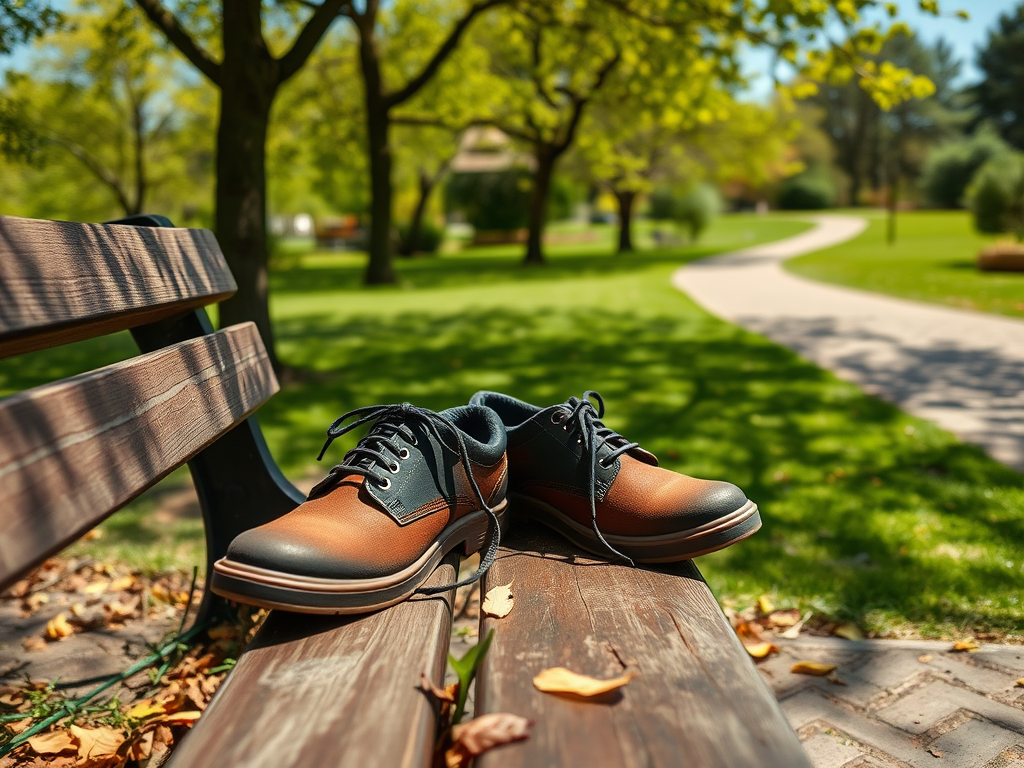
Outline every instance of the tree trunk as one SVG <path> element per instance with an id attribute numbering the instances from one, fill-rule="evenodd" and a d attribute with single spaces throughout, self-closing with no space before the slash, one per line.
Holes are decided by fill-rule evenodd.
<path id="1" fill-rule="evenodd" d="M 547 209 L 554 168 L 557 156 L 547 145 L 538 145 L 535 155 L 537 165 L 534 178 L 534 183 L 529 208 L 527 249 L 524 260 L 524 265 L 543 265 L 545 261 L 542 246 L 542 240 L 547 217 Z"/>
<path id="2" fill-rule="evenodd" d="M 401 255 L 406 256 L 412 256 L 417 252 L 420 246 L 423 220 L 430 195 L 435 185 L 437 177 L 432 177 L 421 170 L 419 174 L 419 197 L 410 222 L 407 236 L 402 244 Z"/>
<path id="3" fill-rule="evenodd" d="M 619 215 L 619 229 L 618 254 L 632 252 L 634 248 L 632 240 L 632 213 L 636 195 L 634 191 L 616 191 L 614 193 L 618 203 Z"/>
<path id="4" fill-rule="evenodd" d="M 268 253 L 266 231 L 266 140 L 271 106 L 276 90 L 276 64 L 263 44 L 261 33 L 260 4 L 245 0 L 223 0 L 223 27 L 224 53 L 221 67 L 220 116 L 217 139 L 215 209 L 215 229 L 219 243 L 238 286 L 238 293 L 220 304 L 220 327 L 247 321 L 255 321 L 274 368 L 279 369 L 268 305 Z"/>
<path id="5" fill-rule="evenodd" d="M 366 121 L 371 182 L 370 231 L 368 246 L 369 255 L 364 281 L 368 285 L 397 283 L 397 277 L 394 271 L 391 248 L 392 198 L 392 181 L 391 176 L 392 160 L 389 142 L 390 116 L 383 92 L 383 86 L 374 38 L 374 26 L 372 18 L 370 23 L 358 26 L 360 38 L 360 60 L 364 83 Z"/>

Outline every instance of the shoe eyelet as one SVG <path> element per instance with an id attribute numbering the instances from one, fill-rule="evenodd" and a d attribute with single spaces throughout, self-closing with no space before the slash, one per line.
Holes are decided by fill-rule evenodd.
<path id="1" fill-rule="evenodd" d="M 560 410 L 556 410 L 551 414 L 550 419 L 552 423 L 556 425 L 561 424 L 567 419 L 564 412 Z"/>
<path id="2" fill-rule="evenodd" d="M 401 460 L 405 460 L 409 458 L 411 454 L 410 454 L 409 450 L 403 447 L 399 452 L 399 457 Z"/>
<path id="3" fill-rule="evenodd" d="M 396 462 L 393 466 L 389 466 L 389 471 L 393 474 L 398 474 L 401 468 L 400 464 Z"/>
<path id="4" fill-rule="evenodd" d="M 392 484 L 389 478 L 384 478 L 377 483 L 378 488 L 385 491 L 389 489 Z"/>

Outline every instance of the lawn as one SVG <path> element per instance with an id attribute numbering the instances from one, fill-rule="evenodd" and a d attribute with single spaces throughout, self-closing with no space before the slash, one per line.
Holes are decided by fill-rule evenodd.
<path id="1" fill-rule="evenodd" d="M 787 261 L 787 268 L 798 274 L 817 280 L 924 301 L 1024 318 L 1024 273 L 996 272 L 981 272 L 974 266 L 978 251 L 994 239 L 976 234 L 969 213 L 922 211 L 899 214 L 897 243 L 890 245 L 885 241 L 885 220 L 872 212 L 869 227 L 863 234 L 849 243 Z"/>
<path id="2" fill-rule="evenodd" d="M 272 280 L 281 357 L 302 371 L 260 414 L 272 451 L 290 477 L 309 474 L 328 423 L 353 406 L 406 400 L 437 409 L 464 402 L 480 387 L 500 390 L 545 405 L 593 387 L 607 399 L 609 425 L 658 454 L 669 469 L 737 482 L 763 509 L 764 529 L 748 541 L 698 562 L 722 602 L 743 606 L 767 592 L 779 606 L 798 605 L 838 619 L 853 619 L 874 633 L 950 636 L 973 630 L 1020 632 L 1024 561 L 1018 543 L 1024 536 L 1022 477 L 944 432 L 860 392 L 772 343 L 710 316 L 668 285 L 677 265 L 708 253 L 794 234 L 806 225 L 772 217 L 734 216 L 721 219 L 698 247 L 652 250 L 625 257 L 608 256 L 608 232 L 595 242 L 551 248 L 551 265 L 527 270 L 518 266 L 517 248 L 497 248 L 402 262 L 403 286 L 367 290 L 358 286 L 362 258 L 339 253 L 298 256 Z M 130 342 L 120 336 L 0 363 L 0 394 L 130 354 Z M 167 558 L 179 557 L 187 534 L 172 526 L 144 523 L 149 499 L 109 521 L 107 535 L 88 545 L 112 556 L 139 557 L 131 542 L 164 541 L 170 531 L 177 537 Z M 351 442 L 338 441 L 327 460 L 339 460 Z"/>

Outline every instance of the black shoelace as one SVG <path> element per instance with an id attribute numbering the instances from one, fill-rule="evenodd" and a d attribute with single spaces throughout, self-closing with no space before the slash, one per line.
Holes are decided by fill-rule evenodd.
<path id="1" fill-rule="evenodd" d="M 589 453 L 589 494 L 592 529 L 599 540 L 609 552 L 634 566 L 632 559 L 615 549 L 605 538 L 599 528 L 596 517 L 596 474 L 598 463 L 603 468 L 608 469 L 616 459 L 630 450 L 640 446 L 635 442 L 629 442 L 626 438 L 607 427 L 600 421 L 606 411 L 603 400 L 596 391 L 588 390 L 583 394 L 582 398 L 570 397 L 564 407 L 569 409 L 564 418 L 558 421 L 569 434 L 578 431 L 577 439 Z M 614 449 L 601 460 L 597 458 L 598 448 L 605 444 Z M 596 409 L 591 397 L 597 404 Z"/>
<path id="2" fill-rule="evenodd" d="M 330 470 L 328 477 L 314 488 L 311 494 L 333 487 L 343 478 L 352 474 L 362 476 L 383 490 L 390 488 L 391 482 L 389 475 L 397 473 L 401 460 L 409 457 L 409 449 L 399 442 L 399 438 L 414 447 L 417 443 L 416 437 L 408 425 L 411 421 L 417 423 L 444 444 L 443 429 L 454 436 L 461 462 L 477 500 L 489 517 L 488 546 L 481 558 L 477 571 L 467 578 L 450 585 L 420 588 L 415 591 L 424 594 L 437 594 L 474 583 L 479 580 L 495 561 L 500 541 L 500 526 L 495 511 L 484 497 L 473 474 L 470 460 L 461 431 L 448 419 L 433 411 L 407 403 L 399 404 L 368 406 L 352 410 L 335 420 L 327 431 L 327 438 L 317 460 L 320 461 L 333 441 L 348 432 L 370 422 L 375 422 L 369 433 Z M 344 423 L 355 418 L 351 423 Z"/>

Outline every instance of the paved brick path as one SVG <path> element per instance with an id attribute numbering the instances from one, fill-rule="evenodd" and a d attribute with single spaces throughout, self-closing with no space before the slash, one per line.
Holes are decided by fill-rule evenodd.
<path id="1" fill-rule="evenodd" d="M 778 643 L 782 652 L 758 665 L 805 746 L 816 768 L 883 768 L 928 766 L 932 768 L 1005 768 L 1024 765 L 1024 689 L 1015 683 L 1024 676 L 1024 647 L 989 645 L 974 653 L 951 653 L 951 643 L 926 641 L 848 641 L 835 638 L 807 637 Z M 846 684 L 842 685 L 824 678 L 793 674 L 789 669 L 798 660 L 820 661 L 838 665 L 836 676 Z"/>
<path id="2" fill-rule="evenodd" d="M 841 243 L 859 234 L 867 223 L 858 217 L 831 215 L 815 217 L 817 227 L 800 235 L 735 253 L 699 261 L 678 270 L 673 276 L 673 284 L 711 312 L 795 350 L 800 355 L 913 414 L 934 421 L 966 441 L 979 444 L 995 458 L 1024 472 L 1024 322 L 991 314 L 918 303 L 810 281 L 784 271 L 782 261 Z"/>

